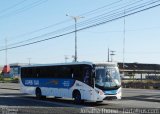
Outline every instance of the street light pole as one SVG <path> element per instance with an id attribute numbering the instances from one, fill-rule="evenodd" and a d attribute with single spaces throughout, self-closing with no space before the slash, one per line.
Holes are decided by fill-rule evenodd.
<path id="1" fill-rule="evenodd" d="M 109 51 L 111 52 L 110 56 L 111 54 L 111 62 L 113 62 L 113 56 L 115 55 L 115 51 Z"/>
<path id="2" fill-rule="evenodd" d="M 31 58 L 27 58 L 28 60 L 28 64 L 31 65 Z"/>
<path id="3" fill-rule="evenodd" d="M 74 18 L 75 26 L 75 52 L 74 61 L 77 62 L 77 57 L 78 59 L 77 54 L 77 20 L 81 18 L 85 18 L 84 17 L 76 16 L 71 16 L 67 14 L 65 15 L 68 16 L 72 18 L 73 20 Z"/>
<path id="4" fill-rule="evenodd" d="M 109 61 L 110 63 L 109 57 L 110 59 L 109 55 L 110 57 L 110 52 L 109 51 L 110 51 L 108 47 L 108 63 Z"/>
<path id="5" fill-rule="evenodd" d="M 75 22 L 75 62 L 77 62 L 77 18 L 76 17 L 74 18 Z"/>
<path id="6" fill-rule="evenodd" d="M 69 58 L 68 59 L 67 55 L 65 55 L 65 63 L 67 63 L 67 61 Z"/>

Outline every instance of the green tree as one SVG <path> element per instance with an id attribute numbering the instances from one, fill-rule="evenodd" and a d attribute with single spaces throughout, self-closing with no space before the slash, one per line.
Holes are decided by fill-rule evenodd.
<path id="1" fill-rule="evenodd" d="M 0 81 L 3 81 L 3 77 L 1 72 L 0 75 Z"/>

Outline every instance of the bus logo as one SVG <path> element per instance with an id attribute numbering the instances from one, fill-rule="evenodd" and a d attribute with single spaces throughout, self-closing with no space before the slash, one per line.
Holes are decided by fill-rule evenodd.
<path id="1" fill-rule="evenodd" d="M 58 85 L 59 81 L 57 80 L 52 80 L 46 83 L 48 85 L 49 84 Z"/>

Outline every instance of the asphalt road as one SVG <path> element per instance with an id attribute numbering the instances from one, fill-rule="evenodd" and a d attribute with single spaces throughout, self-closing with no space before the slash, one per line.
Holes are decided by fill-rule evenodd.
<path id="1" fill-rule="evenodd" d="M 122 100 L 117 100 L 105 101 L 102 103 L 97 103 L 99 104 L 93 103 L 86 103 L 82 105 L 78 105 L 74 104 L 72 100 L 68 99 L 61 99 L 49 98 L 41 100 L 37 100 L 34 96 L 23 94 L 19 92 L 19 86 L 16 84 L 0 84 L 0 113 L 9 114 L 11 114 L 7 112 L 12 112 L 12 114 L 17 114 L 21 113 L 26 114 L 32 113 L 36 114 L 43 114 L 50 113 L 48 114 L 56 113 L 54 114 L 63 113 L 67 114 L 66 113 L 70 114 L 73 113 L 85 113 L 85 111 L 91 113 L 107 113 L 105 112 L 112 113 L 110 111 L 115 112 L 120 109 L 121 112 L 123 109 L 144 108 L 159 108 L 160 110 L 160 90 L 156 90 L 138 89 L 128 89 L 124 88 L 123 91 L 123 96 Z"/>

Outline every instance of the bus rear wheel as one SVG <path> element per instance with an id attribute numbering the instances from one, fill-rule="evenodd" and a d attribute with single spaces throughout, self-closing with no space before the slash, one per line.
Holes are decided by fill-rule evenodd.
<path id="1" fill-rule="evenodd" d="M 81 104 L 82 102 L 81 95 L 79 91 L 75 91 L 73 94 L 74 102 L 76 104 Z"/>
<path id="2" fill-rule="evenodd" d="M 37 99 L 41 99 L 42 97 L 41 89 L 39 88 L 37 88 L 36 91 L 36 97 Z"/>

